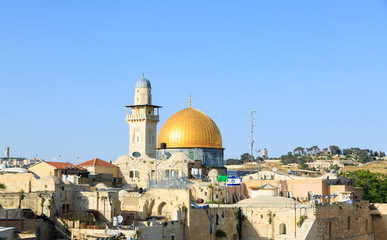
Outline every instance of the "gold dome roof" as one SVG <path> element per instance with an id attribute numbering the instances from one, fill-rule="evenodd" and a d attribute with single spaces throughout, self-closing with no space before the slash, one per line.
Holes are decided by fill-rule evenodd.
<path id="1" fill-rule="evenodd" d="M 217 126 L 212 119 L 202 112 L 193 108 L 186 108 L 176 113 L 166 121 L 160 130 L 157 143 L 157 148 L 161 148 L 160 143 L 166 143 L 166 148 L 215 148 L 222 149 L 222 136 Z"/>

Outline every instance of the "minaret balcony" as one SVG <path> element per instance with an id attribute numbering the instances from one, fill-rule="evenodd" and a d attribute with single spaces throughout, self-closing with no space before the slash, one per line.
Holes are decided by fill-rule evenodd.
<path id="1" fill-rule="evenodd" d="M 159 115 L 147 114 L 129 114 L 126 116 L 126 120 L 128 121 L 133 120 L 148 120 L 159 121 Z"/>

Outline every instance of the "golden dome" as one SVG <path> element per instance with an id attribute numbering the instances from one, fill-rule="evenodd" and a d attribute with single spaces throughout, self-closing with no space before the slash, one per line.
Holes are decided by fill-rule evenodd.
<path id="1" fill-rule="evenodd" d="M 160 130 L 157 143 L 157 148 L 161 148 L 160 143 L 166 143 L 166 148 L 213 148 L 222 149 L 222 136 L 217 126 L 212 119 L 202 112 L 193 108 L 187 108 L 176 113 L 167 120 Z"/>

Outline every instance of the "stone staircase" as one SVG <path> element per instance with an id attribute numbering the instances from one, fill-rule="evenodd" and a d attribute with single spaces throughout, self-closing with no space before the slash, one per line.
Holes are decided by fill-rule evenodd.
<path id="1" fill-rule="evenodd" d="M 315 219 L 313 218 L 307 218 L 303 223 L 301 227 L 302 228 L 299 228 L 297 232 L 297 236 L 296 239 L 298 240 L 302 240 L 306 239 L 306 238 L 311 230 L 313 225 L 315 221 Z"/>

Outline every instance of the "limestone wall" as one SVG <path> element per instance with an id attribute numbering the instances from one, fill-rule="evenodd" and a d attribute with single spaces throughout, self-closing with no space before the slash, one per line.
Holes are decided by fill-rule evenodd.
<path id="1" fill-rule="evenodd" d="M 373 226 L 375 233 L 375 240 L 381 240 L 386 239 L 387 233 L 387 204 L 375 204 L 376 209 L 377 208 L 376 212 L 380 214 L 378 214 L 373 216 Z"/>
<path id="2" fill-rule="evenodd" d="M 384 239 L 387 235 L 386 228 L 387 204 L 377 204 L 378 210 L 382 217 L 372 217 L 368 202 L 356 202 L 350 205 L 345 203 L 331 204 L 320 204 L 314 207 L 306 204 L 301 205 L 297 205 L 295 209 L 290 206 L 286 207 L 259 207 L 259 205 L 239 204 L 219 205 L 215 204 L 211 204 L 207 214 L 206 209 L 191 209 L 189 224 L 190 229 L 189 232 L 190 240 L 216 239 L 216 231 L 220 230 L 227 234 L 227 239 L 297 239 L 352 239 L 361 240 Z M 209 216 L 213 219 L 214 223 L 213 234 L 210 233 L 211 223 Z M 302 216 L 308 216 L 302 222 Z"/>
<path id="3" fill-rule="evenodd" d="M 178 220 L 183 208 L 188 208 L 190 205 L 190 191 L 181 189 L 152 189 L 143 194 L 139 200 L 138 206 L 137 210 L 139 217 L 144 219 L 151 216 L 163 216 L 171 220 Z"/>
<path id="4" fill-rule="evenodd" d="M 212 208 L 208 209 L 208 212 L 211 218 L 213 218 L 213 232 L 211 235 L 211 222 L 207 213 L 206 209 L 191 209 L 189 225 L 189 239 L 192 240 L 207 240 L 215 239 L 216 231 L 222 231 L 226 233 L 228 239 L 234 239 L 233 236 L 238 234 L 237 229 L 238 222 L 237 217 L 237 208 L 234 207 L 230 208 Z"/>
<path id="5" fill-rule="evenodd" d="M 71 233 L 71 239 L 78 240 L 93 240 L 104 238 L 112 237 L 114 235 L 112 234 L 106 234 L 106 230 L 104 229 L 86 229 L 76 228 L 72 228 L 70 229 L 69 229 Z M 131 230 L 119 230 L 119 232 L 123 234 L 127 239 L 135 235 L 135 231 Z"/>
<path id="6" fill-rule="evenodd" d="M 112 174 L 115 178 L 119 177 L 119 171 L 118 167 L 108 166 L 81 166 L 85 168 L 89 171 L 89 172 L 94 174 L 98 173 L 107 174 Z"/>
<path id="7" fill-rule="evenodd" d="M 19 204 L 21 204 L 21 208 L 27 209 L 31 209 L 35 214 L 39 215 L 44 212 L 49 217 L 55 210 L 54 202 L 53 197 L 53 193 L 47 192 L 45 193 L 24 193 L 21 201 L 19 193 L 4 193 L 0 194 L 0 204 L 2 208 L 7 209 L 15 209 L 19 208 Z"/>
<path id="8" fill-rule="evenodd" d="M 276 208 L 273 204 L 273 208 L 267 207 L 260 207 L 257 205 L 240 205 L 236 204 L 228 205 L 218 205 L 212 204 L 208 211 L 211 218 L 213 218 L 214 224 L 213 234 L 210 233 L 211 226 L 211 222 L 205 209 L 191 209 L 190 220 L 190 240 L 216 239 L 216 232 L 220 230 L 227 234 L 227 239 L 246 239 L 250 240 L 255 239 L 295 239 L 295 235 L 301 231 L 303 227 L 297 227 L 297 222 L 300 218 L 300 214 L 305 215 L 312 219 L 314 218 L 312 208 L 306 209 L 294 208 L 290 206 L 288 207 Z M 285 225 L 285 231 L 281 233 L 280 228 Z"/>
<path id="9" fill-rule="evenodd" d="M 355 202 L 349 206 L 345 203 L 318 205 L 316 209 L 316 220 L 307 235 L 305 239 L 345 239 L 368 240 L 374 239 L 374 233 L 372 225 L 372 218 L 370 215 L 369 202 Z"/>
<path id="10" fill-rule="evenodd" d="M 74 210 L 77 212 L 86 212 L 90 210 L 94 210 L 99 212 L 104 219 L 111 221 L 113 217 L 119 215 L 121 212 L 121 203 L 118 198 L 118 193 L 112 193 L 101 191 L 85 192 L 87 191 L 82 191 L 74 193 L 75 203 Z M 84 217 L 83 215 L 79 217 Z"/>
<path id="11" fill-rule="evenodd" d="M 154 172 L 156 167 L 155 162 L 157 160 L 152 161 L 148 160 L 144 160 L 137 158 L 130 158 L 125 162 L 113 163 L 116 164 L 119 168 L 119 177 L 123 179 L 123 183 L 126 184 L 135 184 L 139 187 L 146 188 L 148 179 L 151 175 L 152 173 L 152 169 Z M 138 171 L 138 178 L 134 173 L 131 177 L 131 171 Z"/>
<path id="12" fill-rule="evenodd" d="M 1 192 L 19 192 L 21 189 L 25 192 L 30 192 L 31 190 L 31 182 L 36 180 L 32 173 L 26 173 L 28 174 L 20 173 L 16 173 L 14 174 L 0 174 L 0 183 L 1 183 L 5 184 L 6 188 L 1 190 L 0 191 Z"/>
<path id="13" fill-rule="evenodd" d="M 0 174 L 0 183 L 5 184 L 6 188 L 4 189 L 0 189 L 0 193 L 14 193 L 18 192 L 22 190 L 27 193 L 30 192 L 54 191 L 55 191 L 57 184 L 64 184 L 61 180 L 53 176 L 47 176 L 40 179 L 36 179 L 32 173 L 9 173 L 7 174 Z"/>
<path id="14" fill-rule="evenodd" d="M 141 239 L 153 240 L 157 240 L 172 239 L 172 235 L 174 240 L 180 240 L 187 239 L 183 222 L 175 221 L 168 221 L 160 224 L 154 223 L 152 223 L 149 227 L 147 226 L 139 226 L 138 229 L 141 233 Z"/>
<path id="15" fill-rule="evenodd" d="M 198 199 L 203 199 L 204 203 L 212 201 L 219 202 L 224 202 L 224 199 L 225 201 L 227 197 L 226 188 L 227 190 L 226 185 L 224 182 L 217 183 L 217 182 L 213 183 L 209 182 L 194 182 L 192 189 L 192 195 L 194 202 Z"/>

